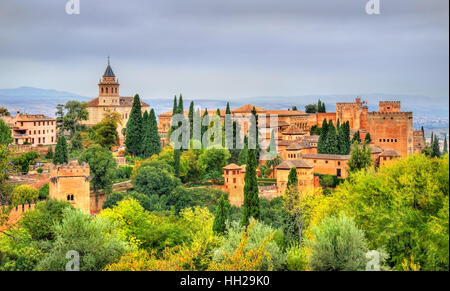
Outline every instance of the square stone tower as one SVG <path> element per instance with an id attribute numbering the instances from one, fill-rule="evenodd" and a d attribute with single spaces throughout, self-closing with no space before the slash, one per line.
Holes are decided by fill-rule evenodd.
<path id="1" fill-rule="evenodd" d="M 75 207 L 81 209 L 87 214 L 91 214 L 90 203 L 90 185 L 89 181 L 90 171 L 89 165 L 84 162 L 81 166 L 75 161 L 73 161 L 68 164 L 60 165 L 54 165 L 50 167 L 50 172 L 49 195 L 50 198 L 69 202 Z"/>

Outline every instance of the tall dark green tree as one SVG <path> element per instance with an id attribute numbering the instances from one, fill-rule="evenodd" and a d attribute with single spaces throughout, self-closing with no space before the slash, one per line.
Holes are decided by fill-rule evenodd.
<path id="1" fill-rule="evenodd" d="M 161 141 L 160 137 L 158 133 L 158 127 L 156 119 L 156 115 L 154 109 L 152 108 L 149 115 L 148 120 L 149 125 L 148 128 L 150 133 L 149 156 L 156 155 L 154 154 L 159 154 L 161 150 Z"/>
<path id="2" fill-rule="evenodd" d="M 256 149 L 249 149 L 248 152 L 247 162 L 245 175 L 244 179 L 245 183 L 244 188 L 244 203 L 242 209 L 243 217 L 242 215 L 241 224 L 244 226 L 248 226 L 250 218 L 259 219 L 260 217 L 260 209 L 259 192 L 258 188 L 256 171 L 257 167 L 256 160 Z"/>
<path id="3" fill-rule="evenodd" d="M 294 187 L 298 187 L 298 178 L 297 171 L 296 167 L 292 167 L 290 170 L 288 177 L 288 181 L 286 187 L 289 188 Z"/>
<path id="4" fill-rule="evenodd" d="M 248 153 L 249 152 L 248 147 L 248 138 L 246 135 L 244 138 L 244 145 L 243 149 L 240 150 L 238 157 L 237 163 L 238 165 L 242 165 L 247 163 Z"/>
<path id="5" fill-rule="evenodd" d="M 297 170 L 294 166 L 289 173 L 287 186 L 283 198 L 282 223 L 282 227 L 285 238 L 285 243 L 290 244 L 296 242 L 298 243 L 301 242 L 301 235 L 303 227 L 302 226 L 301 213 L 299 213 L 299 200 L 298 181 Z"/>
<path id="6" fill-rule="evenodd" d="M 370 144 L 372 140 L 371 141 L 371 136 L 369 132 L 368 132 L 365 137 L 365 142 L 369 144 Z"/>
<path id="7" fill-rule="evenodd" d="M 330 120 L 328 125 L 326 142 L 325 145 L 325 153 L 328 154 L 339 154 L 338 142 L 338 138 L 336 132 L 336 128 L 335 128 L 332 120 Z"/>
<path id="8" fill-rule="evenodd" d="M 360 131 L 357 131 L 354 135 L 352 139 L 352 143 L 358 142 L 356 143 L 361 144 Z"/>
<path id="9" fill-rule="evenodd" d="M 226 222 L 228 219 L 231 206 L 229 200 L 224 198 L 226 196 L 222 195 L 215 210 L 215 217 L 213 223 L 213 231 L 217 234 L 225 234 L 226 230 Z"/>
<path id="10" fill-rule="evenodd" d="M 184 114 L 184 104 L 182 95 L 180 94 L 179 98 L 178 107 L 178 113 L 180 114 Z"/>
<path id="11" fill-rule="evenodd" d="M 55 149 L 55 153 L 53 158 L 53 162 L 55 165 L 68 163 L 68 149 L 66 140 L 64 136 L 62 135 L 58 137 L 58 139 L 57 144 Z"/>
<path id="12" fill-rule="evenodd" d="M 207 108 L 205 108 L 204 113 L 202 119 L 201 134 L 202 138 L 204 134 L 205 134 L 209 127 L 210 122 L 210 118 L 209 117 Z M 207 147 L 207 145 L 204 146 Z"/>
<path id="13" fill-rule="evenodd" d="M 254 116 L 255 122 L 251 122 L 249 129 L 249 139 L 253 139 L 252 135 L 255 134 L 257 135 L 254 138 L 254 139 L 256 143 L 256 163 L 259 164 L 261 148 L 260 147 L 259 141 L 260 137 L 259 127 L 258 118 L 257 112 L 255 107 L 253 107 L 252 110 L 252 115 Z"/>
<path id="14" fill-rule="evenodd" d="M 194 137 L 193 136 L 193 132 L 194 118 L 194 101 L 191 101 L 189 108 L 188 119 L 189 119 L 190 129 L 190 138 Z"/>
<path id="15" fill-rule="evenodd" d="M 325 154 L 326 152 L 326 148 L 328 132 L 328 123 L 326 119 L 324 119 L 322 124 L 321 131 L 318 143 L 318 153 L 321 154 Z"/>
<path id="16" fill-rule="evenodd" d="M 146 158 L 150 157 L 149 148 L 150 150 L 150 130 L 149 115 L 147 111 L 145 111 L 142 118 L 142 155 L 145 159 Z"/>
<path id="17" fill-rule="evenodd" d="M 125 141 L 126 149 L 128 153 L 134 156 L 138 156 L 142 154 L 142 147 L 143 129 L 141 107 L 141 103 L 140 98 L 138 94 L 135 94 L 132 107 L 126 127 L 126 136 Z"/>
<path id="18" fill-rule="evenodd" d="M 441 155 L 439 143 L 439 138 L 436 136 L 435 135 L 433 141 L 432 145 L 432 148 L 431 157 L 438 157 L 438 159 Z"/>
<path id="19" fill-rule="evenodd" d="M 443 152 L 444 156 L 446 154 L 448 154 L 448 145 L 447 136 L 445 136 L 444 141 L 444 145 Z"/>

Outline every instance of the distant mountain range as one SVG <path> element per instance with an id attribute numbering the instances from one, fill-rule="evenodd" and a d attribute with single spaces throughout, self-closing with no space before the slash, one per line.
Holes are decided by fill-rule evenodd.
<path id="1" fill-rule="evenodd" d="M 448 100 L 436 100 L 430 97 L 422 96 L 383 94 L 362 94 L 328 95 L 288 96 L 258 96 L 229 101 L 232 109 L 249 103 L 263 108 L 282 109 L 287 109 L 295 105 L 299 110 L 303 110 L 306 104 L 316 103 L 319 98 L 326 103 L 328 111 L 334 111 L 336 102 L 353 102 L 356 96 L 361 96 L 362 100 L 368 101 L 369 110 L 374 111 L 378 110 L 378 101 L 385 100 L 397 100 L 402 102 L 402 110 L 414 112 L 415 117 L 443 118 L 448 120 L 449 112 L 449 105 Z M 0 106 L 6 107 L 13 114 L 18 110 L 29 113 L 42 113 L 50 116 L 54 116 L 56 104 L 63 104 L 70 100 L 89 101 L 91 98 L 68 92 L 54 90 L 29 87 L 20 87 L 12 89 L 0 89 Z M 153 99 L 143 99 L 154 109 L 157 114 L 171 110 L 173 105 L 173 98 L 155 98 Z M 225 107 L 227 100 L 214 100 L 196 99 L 195 104 L 203 108 L 214 109 Z M 185 108 L 188 108 L 190 100 L 185 98 Z"/>

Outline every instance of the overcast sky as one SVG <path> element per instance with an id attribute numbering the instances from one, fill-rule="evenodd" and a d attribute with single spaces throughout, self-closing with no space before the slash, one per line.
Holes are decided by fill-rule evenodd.
<path id="1" fill-rule="evenodd" d="M 68 91 L 91 97 L 97 96 L 97 84 L 106 67 L 107 56 L 111 55 L 111 64 L 121 84 L 121 96 L 139 93 L 145 98 L 170 98 L 180 92 L 188 98 L 240 100 L 239 98 L 257 96 L 291 96 L 315 94 L 346 94 L 354 92 L 423 95 L 438 98 L 448 98 L 449 86 L 449 0 L 381 0 L 381 15 L 367 15 L 365 11 L 366 0 L 95 0 L 81 0 L 81 15 L 68 15 L 65 11 L 66 0 L 0 0 L 0 89 L 27 86 Z"/>

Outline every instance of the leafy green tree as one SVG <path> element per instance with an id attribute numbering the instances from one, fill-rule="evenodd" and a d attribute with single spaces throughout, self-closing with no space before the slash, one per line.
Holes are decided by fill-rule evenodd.
<path id="1" fill-rule="evenodd" d="M 35 209 L 25 212 L 22 219 L 19 221 L 19 225 L 27 230 L 27 231 L 31 236 L 33 240 L 38 241 L 54 241 L 56 235 L 53 230 L 53 225 L 56 223 L 61 223 L 63 218 L 63 210 L 67 208 L 74 208 L 71 204 L 65 201 L 60 201 L 55 199 L 52 199 L 37 203 Z"/>
<path id="2" fill-rule="evenodd" d="M 317 113 L 317 111 L 318 109 L 316 104 L 308 104 L 310 105 L 306 105 L 305 108 L 305 112 L 308 113 Z"/>
<path id="3" fill-rule="evenodd" d="M 12 134 L 11 131 L 10 127 L 1 119 L 0 120 L 0 145 L 8 145 L 14 141 L 11 134 Z"/>
<path id="4" fill-rule="evenodd" d="M 91 177 L 91 184 L 95 193 L 97 193 L 102 190 L 108 193 L 112 191 L 112 182 L 117 164 L 113 156 L 111 151 L 98 145 L 93 145 L 82 153 L 78 161 L 80 164 L 84 162 L 88 163 L 90 168 Z"/>
<path id="5" fill-rule="evenodd" d="M 226 149 L 210 148 L 205 150 L 199 155 L 198 160 L 198 167 L 202 176 L 205 177 L 207 176 L 215 178 L 212 180 L 217 180 L 217 178 L 221 177 L 223 173 L 223 167 L 227 165 L 230 158 L 230 152 Z"/>
<path id="6" fill-rule="evenodd" d="M 256 168 L 257 168 L 256 161 L 256 149 L 249 149 L 248 154 L 245 174 L 244 179 L 245 183 L 244 188 L 244 202 L 242 207 L 243 211 L 243 215 L 241 221 L 241 225 L 248 226 L 250 218 L 259 219 L 260 217 L 260 206 L 258 185 L 257 181 Z"/>
<path id="7" fill-rule="evenodd" d="M 80 122 L 88 119 L 87 103 L 73 100 L 67 102 L 64 107 L 66 112 L 63 116 L 62 120 L 64 129 L 70 132 L 71 138 L 75 133 Z"/>
<path id="8" fill-rule="evenodd" d="M 61 223 L 55 224 L 53 228 L 56 238 L 54 243 L 48 254 L 38 264 L 36 269 L 42 271 L 65 271 L 67 262 L 66 253 L 72 250 L 79 253 L 81 271 L 96 271 L 101 270 L 111 263 L 115 262 L 130 249 L 126 242 L 122 240 L 115 224 L 107 220 L 98 218 L 93 218 L 89 215 L 85 214 L 80 210 L 67 208 L 63 210 L 63 218 Z"/>
<path id="9" fill-rule="evenodd" d="M 30 151 L 32 152 L 25 153 L 18 156 L 12 159 L 12 162 L 17 169 L 24 175 L 25 175 L 29 172 L 30 164 L 34 164 L 36 159 L 40 157 L 39 153 L 35 151 Z"/>
<path id="10" fill-rule="evenodd" d="M 57 144 L 55 149 L 55 153 L 53 158 L 53 162 L 55 165 L 68 163 L 68 152 L 67 143 L 65 137 L 61 135 L 58 138 Z"/>
<path id="11" fill-rule="evenodd" d="M 38 190 L 35 188 L 29 185 L 20 185 L 15 188 L 11 196 L 11 201 L 12 205 L 16 206 L 22 204 L 28 203 L 32 203 L 38 200 L 39 196 Z"/>
<path id="12" fill-rule="evenodd" d="M 226 221 L 227 221 L 229 217 L 229 213 L 231 206 L 227 198 L 226 200 L 223 194 L 221 198 L 222 199 L 220 199 L 215 211 L 215 216 L 213 224 L 213 231 L 218 234 L 224 234 L 226 230 Z"/>
<path id="13" fill-rule="evenodd" d="M 126 127 L 126 135 L 125 142 L 126 148 L 128 153 L 134 156 L 139 156 L 142 152 L 142 123 L 141 102 L 138 94 L 135 94 L 132 107 Z"/>
<path id="14" fill-rule="evenodd" d="M 313 232 L 315 240 L 308 242 L 312 250 L 309 260 L 309 267 L 315 271 L 360 271 L 365 269 L 367 263 L 366 252 L 368 251 L 364 231 L 358 228 L 352 219 L 343 216 L 338 218 L 334 217 L 328 217 L 323 220 L 319 227 L 315 228 Z"/>
<path id="15" fill-rule="evenodd" d="M 10 116 L 10 113 L 7 108 L 3 107 L 0 107 L 0 116 Z"/>
<path id="16" fill-rule="evenodd" d="M 134 188 L 137 192 L 143 193 L 149 196 L 153 194 L 162 195 L 168 195 L 174 189 L 181 184 L 179 179 L 171 173 L 164 169 L 157 168 L 150 166 L 143 166 L 145 167 L 140 167 L 132 181 Z"/>
<path id="17" fill-rule="evenodd" d="M 49 195 L 49 185 L 48 183 L 44 185 L 39 189 L 39 199 L 42 200 L 48 199 Z"/>
<path id="18" fill-rule="evenodd" d="M 371 151 L 369 146 L 365 143 L 363 145 L 359 145 L 358 142 L 355 141 L 353 145 L 353 149 L 351 155 L 351 156 L 348 162 L 348 172 L 350 173 L 354 172 L 371 167 L 372 165 Z"/>

